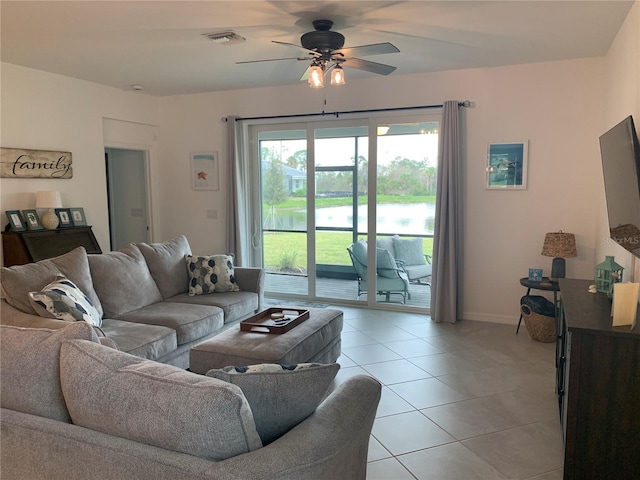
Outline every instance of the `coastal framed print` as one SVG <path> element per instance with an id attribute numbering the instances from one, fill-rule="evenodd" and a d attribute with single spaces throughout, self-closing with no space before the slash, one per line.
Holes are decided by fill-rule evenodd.
<path id="1" fill-rule="evenodd" d="M 501 143 L 489 143 L 487 153 L 486 178 L 486 189 L 497 190 L 526 190 L 527 186 L 528 156 L 528 140 L 523 142 Z"/>
<path id="2" fill-rule="evenodd" d="M 206 152 L 204 153 L 191 153 L 191 186 L 192 190 L 219 190 L 219 161 L 217 152 Z"/>

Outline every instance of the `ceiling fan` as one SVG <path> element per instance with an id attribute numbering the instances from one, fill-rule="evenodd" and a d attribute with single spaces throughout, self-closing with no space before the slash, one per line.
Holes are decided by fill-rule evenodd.
<path id="1" fill-rule="evenodd" d="M 299 48 L 307 51 L 308 55 L 303 57 L 294 57 L 236 62 L 239 64 L 287 60 L 310 61 L 310 65 L 301 78 L 301 80 L 307 79 L 311 87 L 324 87 L 324 76 L 331 72 L 331 84 L 340 85 L 345 83 L 343 67 L 348 67 L 382 75 L 388 75 L 394 71 L 397 67 L 358 58 L 351 55 L 360 55 L 365 56 L 392 53 L 399 53 L 399 49 L 389 42 L 343 48 L 346 38 L 341 34 L 331 30 L 334 21 L 321 19 L 313 21 L 314 31 L 303 34 L 300 39 L 301 45 L 273 40 L 272 43 Z"/>

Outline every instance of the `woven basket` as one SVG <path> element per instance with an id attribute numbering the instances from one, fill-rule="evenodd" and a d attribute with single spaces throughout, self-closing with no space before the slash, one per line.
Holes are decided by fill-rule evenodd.
<path id="1" fill-rule="evenodd" d="M 521 311 L 527 331 L 532 339 L 542 342 L 549 343 L 554 342 L 556 338 L 555 325 L 555 318 L 553 317 L 542 315 L 535 312 L 527 305 L 522 304 L 521 307 Z"/>

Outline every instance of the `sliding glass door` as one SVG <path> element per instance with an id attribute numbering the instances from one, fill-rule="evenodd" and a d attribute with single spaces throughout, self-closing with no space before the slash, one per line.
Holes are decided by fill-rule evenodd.
<path id="1" fill-rule="evenodd" d="M 437 142 L 438 118 L 416 117 L 353 120 L 251 127 L 253 143 L 257 147 L 261 176 L 263 264 L 267 271 L 266 290 L 268 296 L 301 298 L 334 303 L 357 303 L 394 308 L 416 308 L 426 311 L 430 303 L 430 259 L 433 237 L 433 219 L 435 211 L 435 174 L 437 162 Z M 364 257 L 354 258 L 352 245 L 360 241 L 359 246 L 365 248 Z M 390 253 L 384 259 L 378 252 L 385 249 Z M 393 267 L 378 264 L 390 260 Z"/>

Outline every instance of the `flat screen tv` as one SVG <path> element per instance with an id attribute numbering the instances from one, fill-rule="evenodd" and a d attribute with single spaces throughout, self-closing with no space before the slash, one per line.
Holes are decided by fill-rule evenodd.
<path id="1" fill-rule="evenodd" d="M 640 258 L 640 145 L 632 116 L 628 117 L 599 137 L 604 179 L 610 236 L 610 238 L 631 253 Z"/>

